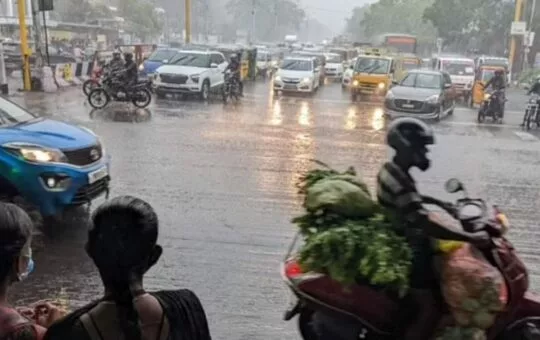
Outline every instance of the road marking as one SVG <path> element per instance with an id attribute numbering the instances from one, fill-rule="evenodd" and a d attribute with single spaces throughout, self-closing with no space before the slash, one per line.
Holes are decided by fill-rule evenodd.
<path id="1" fill-rule="evenodd" d="M 514 134 L 518 136 L 521 140 L 535 142 L 539 140 L 538 137 L 535 136 L 529 133 L 521 131 L 514 131 Z"/>

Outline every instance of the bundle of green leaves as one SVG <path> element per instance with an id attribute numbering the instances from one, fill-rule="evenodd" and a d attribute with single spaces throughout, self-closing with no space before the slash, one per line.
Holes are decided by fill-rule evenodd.
<path id="1" fill-rule="evenodd" d="M 402 296 L 407 293 L 412 255 L 406 240 L 394 231 L 393 226 L 376 203 L 372 200 L 366 185 L 357 176 L 353 167 L 341 173 L 328 167 L 325 163 L 317 163 L 327 168 L 309 171 L 299 182 L 300 192 L 304 197 L 305 214 L 293 219 L 304 238 L 304 243 L 299 253 L 299 264 L 306 270 L 326 273 L 335 280 L 347 285 L 357 282 L 367 282 L 372 285 L 388 289 Z"/>

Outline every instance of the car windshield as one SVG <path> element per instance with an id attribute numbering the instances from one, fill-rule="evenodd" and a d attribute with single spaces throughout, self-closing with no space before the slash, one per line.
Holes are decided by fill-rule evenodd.
<path id="1" fill-rule="evenodd" d="M 343 62 L 343 58 L 339 55 L 327 55 L 326 58 L 326 62 L 329 63 L 341 63 Z"/>
<path id="2" fill-rule="evenodd" d="M 450 74 L 451 75 L 474 75 L 474 62 L 472 61 L 446 60 L 448 61 L 443 61 L 443 70 Z"/>
<path id="3" fill-rule="evenodd" d="M 355 67 L 355 72 L 361 72 L 373 74 L 385 74 L 389 73 L 390 64 L 390 60 L 386 59 L 376 58 L 362 57 L 357 60 Z"/>
<path id="4" fill-rule="evenodd" d="M 32 120 L 36 118 L 35 116 L 27 111 L 21 107 L 12 102 L 5 99 L 0 99 L 0 126 L 9 126 L 27 122 Z"/>
<path id="5" fill-rule="evenodd" d="M 437 74 L 419 73 L 414 72 L 407 74 L 405 78 L 401 81 L 400 85 L 407 87 L 423 88 L 430 89 L 441 89 L 441 76 Z"/>
<path id="6" fill-rule="evenodd" d="M 304 71 L 311 71 L 312 69 L 312 62 L 307 60 L 300 60 L 290 59 L 288 60 L 284 60 L 282 65 L 281 68 L 283 70 Z"/>
<path id="7" fill-rule="evenodd" d="M 181 53 L 183 52 L 177 54 L 170 60 L 168 64 L 186 66 L 198 67 L 203 68 L 210 68 L 210 55 L 206 54 L 192 53 Z"/>
<path id="8" fill-rule="evenodd" d="M 157 61 L 162 62 L 165 60 L 169 60 L 173 57 L 174 57 L 177 52 L 173 50 L 157 50 L 151 54 L 148 59 L 150 61 Z"/>

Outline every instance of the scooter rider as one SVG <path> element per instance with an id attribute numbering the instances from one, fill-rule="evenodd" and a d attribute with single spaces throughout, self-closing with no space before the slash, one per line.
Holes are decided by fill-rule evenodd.
<path id="1" fill-rule="evenodd" d="M 427 146 L 435 143 L 433 131 L 428 125 L 414 118 L 401 118 L 392 122 L 388 129 L 387 138 L 387 144 L 395 150 L 395 156 L 391 161 L 384 164 L 378 174 L 377 181 L 377 197 L 379 202 L 391 215 L 395 216 L 397 224 L 396 228 L 405 236 L 413 251 L 413 259 L 409 297 L 418 310 L 416 320 L 407 331 L 405 338 L 417 340 L 427 339 L 432 335 L 440 314 L 438 310 L 438 301 L 433 293 L 438 287 L 438 281 L 433 267 L 434 255 L 431 244 L 431 238 L 470 242 L 480 246 L 488 244 L 490 238 L 487 232 L 468 233 L 448 226 L 434 219 L 423 206 L 423 204 L 436 204 L 441 206 L 455 217 L 455 212 L 450 203 L 446 203 L 434 198 L 423 196 L 418 192 L 415 181 L 408 172 L 415 166 L 424 172 L 430 168 L 430 161 L 427 156 L 428 150 Z"/>
<path id="2" fill-rule="evenodd" d="M 241 65 L 238 57 L 237 54 L 232 54 L 230 57 L 230 62 L 227 67 L 225 71 L 229 70 L 232 72 L 232 76 L 234 80 L 238 83 L 239 90 L 240 92 L 240 96 L 243 96 L 243 84 L 241 78 Z"/>
<path id="3" fill-rule="evenodd" d="M 498 97 L 499 101 L 499 105 L 503 113 L 504 111 L 504 104 L 506 100 L 505 97 L 506 80 L 504 76 L 504 72 L 502 69 L 498 69 L 494 72 L 494 76 L 484 85 L 484 89 L 486 89 L 490 87 L 491 86 L 493 90 L 498 91 L 500 91 L 500 95 Z"/>

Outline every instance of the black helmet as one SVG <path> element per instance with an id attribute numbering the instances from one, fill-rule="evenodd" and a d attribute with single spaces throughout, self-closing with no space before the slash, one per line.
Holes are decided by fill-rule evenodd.
<path id="1" fill-rule="evenodd" d="M 231 61 L 238 61 L 238 55 L 235 53 L 231 54 L 230 57 Z"/>
<path id="2" fill-rule="evenodd" d="M 124 58 L 127 60 L 132 60 L 133 58 L 133 53 L 128 52 L 124 54 Z"/>
<path id="3" fill-rule="evenodd" d="M 119 58 L 121 57 L 121 53 L 119 52 L 113 52 L 113 58 Z"/>
<path id="4" fill-rule="evenodd" d="M 418 119 L 412 118 L 398 118 L 389 125 L 387 133 L 387 144 L 395 150 L 397 158 L 406 159 L 409 166 L 415 166 L 424 171 L 428 169 L 430 165 L 430 161 L 427 157 L 427 145 L 431 145 L 435 143 L 434 134 L 431 127 Z"/>
<path id="5" fill-rule="evenodd" d="M 502 74 L 503 76 L 503 70 L 499 69 L 495 70 L 495 75 L 501 76 Z"/>

